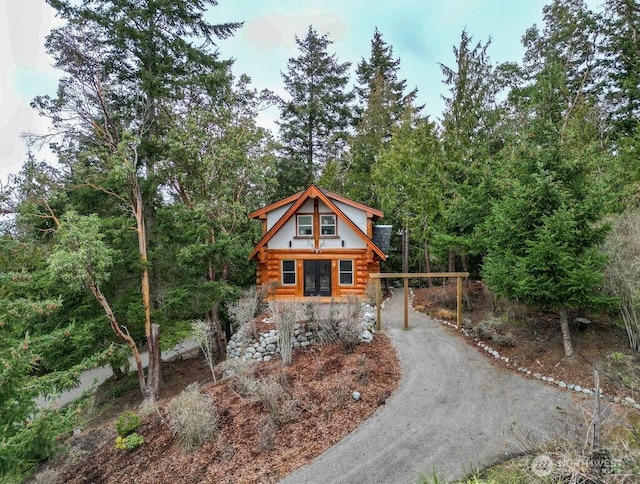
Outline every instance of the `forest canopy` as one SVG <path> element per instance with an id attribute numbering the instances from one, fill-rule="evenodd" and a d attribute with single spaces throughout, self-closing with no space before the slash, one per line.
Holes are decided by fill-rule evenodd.
<path id="1" fill-rule="evenodd" d="M 582 0 L 555 0 L 543 8 L 543 22 L 523 32 L 523 60 L 496 65 L 491 58 L 491 39 L 474 39 L 473 32 L 461 31 L 450 65 L 424 65 L 441 71 L 446 90 L 444 111 L 432 119 L 400 73 L 401 61 L 375 25 L 369 49 L 356 66 L 342 61 L 330 37 L 312 26 L 295 40 L 298 51 L 281 70 L 284 96 L 259 89 L 224 56 L 224 40 L 242 30 L 242 22 L 212 23 L 204 13 L 215 12 L 216 0 L 89 0 L 82 2 L 47 0 L 65 22 L 51 31 L 45 45 L 61 75 L 56 95 L 37 96 L 31 104 L 53 127 L 44 138 L 55 154 L 55 164 L 39 158 L 35 150 L 0 193 L 3 217 L 0 240 L 0 473 L 18 475 L 49 454 L 58 423 L 36 411 L 34 397 L 72 386 L 80 369 L 107 362 L 117 371 L 123 369 L 122 348 L 135 354 L 142 345 L 150 346 L 150 371 L 137 367 L 143 397 L 151 403 L 158 398 L 159 367 L 154 370 L 153 354 L 186 337 L 193 320 L 204 320 L 215 330 L 221 355 L 231 330 L 224 305 L 255 281 L 254 266 L 246 259 L 261 232 L 246 214 L 314 183 L 385 212 L 384 223 L 410 234 L 409 271 L 464 270 L 485 281 L 497 297 L 558 309 L 568 357 L 572 352 L 566 317 L 567 309 L 610 306 L 612 299 L 602 292 L 607 260 L 601 249 L 613 219 L 638 210 L 640 170 L 640 11 L 633 1 L 606 0 L 603 12 L 594 12 Z M 273 130 L 260 126 L 257 116 L 266 105 L 280 111 Z M 391 254 L 382 271 L 400 270 L 400 243 L 394 237 Z"/>

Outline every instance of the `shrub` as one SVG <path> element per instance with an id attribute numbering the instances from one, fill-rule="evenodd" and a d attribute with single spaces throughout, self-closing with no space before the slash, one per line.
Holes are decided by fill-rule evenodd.
<path id="1" fill-rule="evenodd" d="M 255 287 L 253 286 L 244 291 L 241 297 L 237 301 L 229 303 L 226 306 L 230 317 L 236 327 L 238 328 L 245 325 L 248 325 L 249 330 L 254 338 L 258 337 L 254 319 L 259 303 L 259 297 Z"/>
<path id="2" fill-rule="evenodd" d="M 299 403 L 296 399 L 292 398 L 290 393 L 285 387 L 288 383 L 285 376 L 280 375 L 279 381 L 273 378 L 259 379 L 245 372 L 234 376 L 234 389 L 243 396 L 250 398 L 253 402 L 260 403 L 267 412 L 270 418 L 275 425 L 280 425 L 295 420 L 299 415 Z"/>
<path id="3" fill-rule="evenodd" d="M 116 449 L 121 450 L 133 450 L 141 446 L 145 441 L 144 437 L 135 432 L 123 437 L 119 435 L 116 439 L 115 444 Z"/>
<path id="4" fill-rule="evenodd" d="M 125 437 L 132 433 L 140 427 L 141 423 L 140 416 L 136 413 L 130 410 L 126 410 L 118 417 L 115 423 L 115 427 L 119 437 Z"/>
<path id="5" fill-rule="evenodd" d="M 187 386 L 180 395 L 171 400 L 167 408 L 169 420 L 169 426 L 173 434 L 178 440 L 183 449 L 189 452 L 198 448 L 206 442 L 213 439 L 218 433 L 218 417 L 216 409 L 210 396 L 199 393 L 197 382 Z"/>
<path id="6" fill-rule="evenodd" d="M 278 342 L 282 360 L 282 365 L 287 366 L 291 363 L 292 355 L 294 326 L 297 320 L 298 313 L 300 306 L 299 304 L 291 301 L 272 301 L 269 305 L 270 310 L 278 332 Z"/>

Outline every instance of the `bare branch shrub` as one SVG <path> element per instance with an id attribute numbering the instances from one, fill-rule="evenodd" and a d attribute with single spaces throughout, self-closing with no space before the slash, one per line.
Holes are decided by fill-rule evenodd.
<path id="1" fill-rule="evenodd" d="M 298 303 L 291 301 L 270 301 L 269 308 L 278 333 L 278 342 L 283 366 L 290 365 L 292 357 L 294 330 L 294 326 L 298 319 L 298 314 L 300 307 Z"/>
<path id="2" fill-rule="evenodd" d="M 369 279 L 366 284 L 364 293 L 365 297 L 367 303 L 373 306 L 377 305 L 378 296 L 378 292 L 382 297 L 382 289 L 381 284 L 379 285 L 378 280 Z M 380 287 L 380 292 L 377 288 Z"/>
<path id="3" fill-rule="evenodd" d="M 252 400 L 253 402 L 260 403 L 267 413 L 271 421 L 276 425 L 280 425 L 295 420 L 299 415 L 300 411 L 299 406 L 299 402 L 293 398 L 288 390 L 282 383 L 283 377 L 276 378 L 272 377 L 261 379 L 256 378 L 250 371 L 246 371 L 234 376 L 233 387 L 239 394 Z"/>
<path id="4" fill-rule="evenodd" d="M 604 245 L 604 252 L 610 257 L 606 269 L 607 284 L 610 292 L 619 299 L 619 306 L 626 328 L 631 348 L 636 352 L 640 352 L 640 211 L 623 213 L 616 221 L 610 234 Z"/>
<path id="5" fill-rule="evenodd" d="M 226 305 L 229 315 L 235 326 L 237 328 L 244 326 L 248 328 L 251 334 L 255 339 L 258 336 L 254 318 L 255 318 L 259 303 L 259 296 L 255 286 L 252 286 L 245 290 L 242 295 L 237 301 L 231 302 Z"/>
<path id="6" fill-rule="evenodd" d="M 211 396 L 200 393 L 197 382 L 186 387 L 181 394 L 171 400 L 167 407 L 167 411 L 169 419 L 169 426 L 173 434 L 178 440 L 183 449 L 189 452 L 198 449 L 204 443 L 213 439 L 218 433 L 218 415 Z"/>
<path id="7" fill-rule="evenodd" d="M 198 344 L 211 371 L 214 382 L 217 382 L 214 369 L 216 362 L 214 348 L 215 332 L 212 325 L 202 320 L 195 320 L 191 322 L 192 328 L 192 336 Z"/>

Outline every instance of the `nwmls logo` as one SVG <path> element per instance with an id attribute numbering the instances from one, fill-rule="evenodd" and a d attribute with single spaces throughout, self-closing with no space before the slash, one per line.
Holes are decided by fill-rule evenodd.
<path id="1" fill-rule="evenodd" d="M 582 456 L 570 458 L 562 458 L 556 461 L 546 454 L 542 454 L 534 458 L 531 463 L 531 472 L 538 477 L 548 477 L 555 471 L 560 475 L 570 475 L 573 471 L 580 470 L 595 470 L 601 474 L 617 474 L 621 468 L 623 463 L 622 459 L 618 458 L 602 457 L 590 457 Z"/>

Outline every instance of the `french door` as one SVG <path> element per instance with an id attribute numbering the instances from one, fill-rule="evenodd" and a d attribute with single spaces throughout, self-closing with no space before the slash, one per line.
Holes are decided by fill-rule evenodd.
<path id="1" fill-rule="evenodd" d="M 331 296 L 331 289 L 332 285 L 331 280 L 331 260 L 304 260 L 304 296 Z"/>

